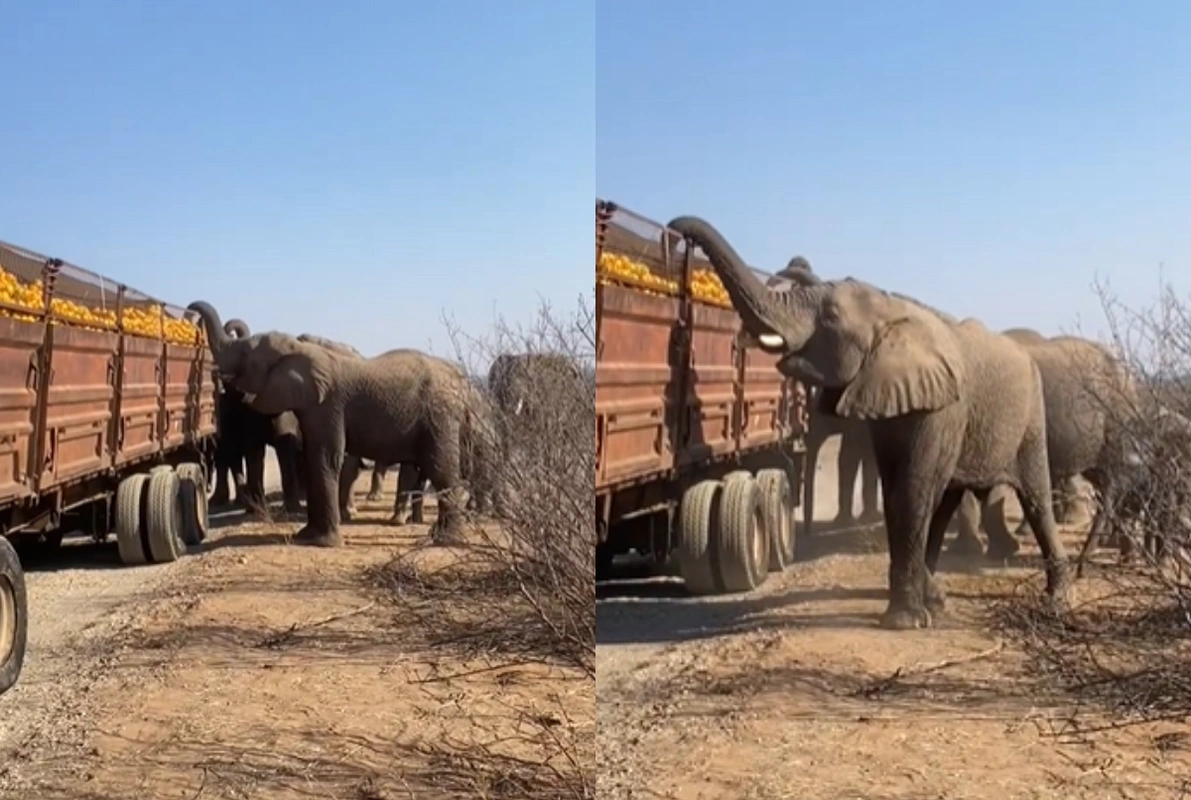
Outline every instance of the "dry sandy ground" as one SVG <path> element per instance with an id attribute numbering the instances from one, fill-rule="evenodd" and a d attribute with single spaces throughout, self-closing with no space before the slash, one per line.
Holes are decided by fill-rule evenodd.
<path id="1" fill-rule="evenodd" d="M 594 711 L 589 685 L 542 666 L 513 664 L 498 654 L 454 645 L 447 634 L 457 619 L 431 602 L 417 615 L 376 586 L 377 570 L 399 553 L 424 545 L 427 527 L 379 525 L 393 501 L 391 493 L 378 505 L 356 498 L 368 519 L 346 527 L 347 547 L 328 551 L 287 545 L 279 534 L 296 531 L 300 522 L 228 526 L 216 531 L 202 550 L 166 567 L 119 568 L 111 547 L 74 546 L 50 569 L 29 574 L 33 634 L 25 673 L 18 687 L 0 699 L 0 798 L 188 798 L 293 798 L 526 797 L 517 760 L 539 761 L 550 748 L 530 741 L 536 729 L 579 725 L 590 742 Z M 432 547 L 416 555 L 423 568 L 449 566 L 452 552 Z"/>
<path id="2" fill-rule="evenodd" d="M 1014 798 L 1161 798 L 1183 796 L 1172 785 L 1170 771 L 1191 768 L 1187 750 L 1162 746 L 1156 729 L 1132 728 L 1083 743 L 1066 742 L 1054 732 L 1069 710 L 1062 699 L 1035 684 L 1024 671 L 1024 657 L 990 630 L 986 614 L 990 601 L 1041 585 L 1037 568 L 952 569 L 945 577 L 950 609 L 937 628 L 915 632 L 888 632 L 875 627 L 886 600 L 887 555 L 862 551 L 884 540 L 880 530 L 848 537 L 858 552 L 832 555 L 799 564 L 746 597 L 691 599 L 665 581 L 599 587 L 597 668 L 598 796 L 602 798 L 896 800 L 1010 800 Z M 823 520 L 833 517 L 834 488 L 820 489 Z M 818 473 L 834 454 L 825 450 Z M 1079 538 L 1069 531 L 1069 550 Z M 1078 591 L 1092 591 L 1087 580 Z"/>

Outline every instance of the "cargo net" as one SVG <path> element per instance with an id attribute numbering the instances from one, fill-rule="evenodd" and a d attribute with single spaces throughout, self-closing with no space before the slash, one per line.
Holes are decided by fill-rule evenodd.
<path id="1" fill-rule="evenodd" d="M 613 203 L 597 199 L 597 284 L 631 286 L 649 294 L 668 296 L 679 296 L 687 244 L 682 236 Z M 689 287 L 690 298 L 703 303 L 727 308 L 732 306 L 727 291 L 703 251 L 696 247 L 692 254 Z M 767 274 L 755 270 L 764 281 L 771 277 Z"/>
<path id="2" fill-rule="evenodd" d="M 164 340 L 175 344 L 196 345 L 204 341 L 201 328 L 186 318 L 186 312 L 85 270 L 55 259 L 50 259 L 19 247 L 0 242 L 0 315 L 27 321 L 69 326 L 98 331 L 120 331 L 133 336 Z"/>

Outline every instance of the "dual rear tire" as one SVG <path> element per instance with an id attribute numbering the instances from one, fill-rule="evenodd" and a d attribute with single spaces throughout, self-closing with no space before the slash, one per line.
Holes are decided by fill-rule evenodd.
<path id="1" fill-rule="evenodd" d="M 174 562 L 191 546 L 199 544 L 206 537 L 208 518 L 205 474 L 201 465 L 186 463 L 174 468 L 167 465 L 155 466 L 150 472 L 130 475 L 119 484 L 116 496 L 115 526 L 120 557 L 126 566 Z"/>
<path id="2" fill-rule="evenodd" d="M 769 573 L 783 571 L 794 559 L 794 533 L 792 496 L 787 476 L 783 470 L 765 469 L 755 477 L 746 471 L 734 471 L 721 480 L 704 480 L 690 487 L 684 495 L 680 508 L 679 566 L 688 591 L 699 595 L 748 592 L 763 584 Z"/>

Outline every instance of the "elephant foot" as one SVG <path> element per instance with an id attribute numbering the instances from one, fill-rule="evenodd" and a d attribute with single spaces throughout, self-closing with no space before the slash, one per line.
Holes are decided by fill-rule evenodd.
<path id="1" fill-rule="evenodd" d="M 978 558 L 984 554 L 984 546 L 978 537 L 970 533 L 961 533 L 957 534 L 946 550 L 949 555 L 966 558 Z"/>
<path id="2" fill-rule="evenodd" d="M 868 525 L 880 523 L 884 521 L 884 516 L 882 512 L 877 510 L 863 512 L 859 518 L 859 523 Z"/>
<path id="3" fill-rule="evenodd" d="M 848 514 L 840 513 L 831 521 L 830 525 L 837 527 L 848 527 L 856 524 L 857 520 L 852 514 Z"/>
<path id="4" fill-rule="evenodd" d="M 415 512 L 410 515 L 409 521 L 413 524 L 425 524 L 424 515 L 420 512 Z"/>
<path id="5" fill-rule="evenodd" d="M 366 494 L 365 499 L 370 502 L 376 502 L 382 500 L 382 493 L 378 490 L 373 490 L 375 491 L 370 491 Z"/>
<path id="6" fill-rule="evenodd" d="M 408 515 L 404 512 L 395 512 L 389 517 L 389 522 L 394 526 L 400 527 L 408 523 Z"/>
<path id="7" fill-rule="evenodd" d="M 1023 519 L 1013 533 L 1013 536 L 1021 538 L 1030 537 L 1034 535 L 1032 528 L 1027 520 Z M 1061 524 L 1056 520 L 1056 524 Z"/>
<path id="8" fill-rule="evenodd" d="M 302 528 L 293 538 L 294 543 L 302 545 L 321 547 L 339 547 L 343 545 L 342 535 L 337 531 L 329 532 L 316 530 L 308 525 Z"/>
<path id="9" fill-rule="evenodd" d="M 351 504 L 340 508 L 340 513 L 341 521 L 351 521 L 358 513 L 358 508 L 353 504 Z"/>
<path id="10" fill-rule="evenodd" d="M 1021 546 L 1019 541 L 1015 538 L 1011 536 L 1009 537 L 999 537 L 991 541 L 988 549 L 987 558 L 994 561 L 1003 561 L 1014 557 L 1019 551 Z"/>
<path id="11" fill-rule="evenodd" d="M 927 581 L 924 593 L 924 605 L 930 617 L 938 617 L 945 611 L 946 605 L 946 593 L 938 579 L 935 577 L 930 577 Z"/>
<path id="12" fill-rule="evenodd" d="M 444 524 L 440 522 L 436 522 L 432 527 L 430 531 L 430 538 L 432 543 L 439 546 L 447 546 L 464 544 L 466 541 L 462 524 L 458 522 L 451 524 Z"/>
<path id="13" fill-rule="evenodd" d="M 895 606 L 891 603 L 880 619 L 880 626 L 885 629 L 902 631 L 919 629 L 932 627 L 931 613 L 924 607 Z"/>
<path id="14" fill-rule="evenodd" d="M 230 505 L 231 501 L 229 494 L 226 491 L 221 493 L 217 491 L 209 498 L 208 503 L 210 507 L 219 507 L 221 508 Z"/>

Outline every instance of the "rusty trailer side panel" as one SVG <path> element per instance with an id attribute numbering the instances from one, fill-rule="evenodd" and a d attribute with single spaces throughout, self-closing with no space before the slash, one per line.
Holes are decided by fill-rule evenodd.
<path id="1" fill-rule="evenodd" d="M 213 363 L 208 348 L 182 346 L 110 332 L 0 318 L 0 506 L 51 491 L 62 485 L 112 472 L 123 466 L 191 444 L 215 434 Z"/>
<path id="2" fill-rule="evenodd" d="M 775 370 L 776 358 L 742 343 L 740 318 L 733 309 L 695 302 L 682 291 L 679 296 L 667 296 L 627 286 L 602 283 L 596 286 L 597 347 L 596 352 L 596 487 L 599 494 L 624 486 L 662 479 L 755 450 L 790 445 L 805 432 L 801 387 Z M 680 285 L 696 254 L 687 261 L 684 244 L 658 226 L 621 209 L 597 204 L 597 259 L 602 251 L 622 254 Z"/>

